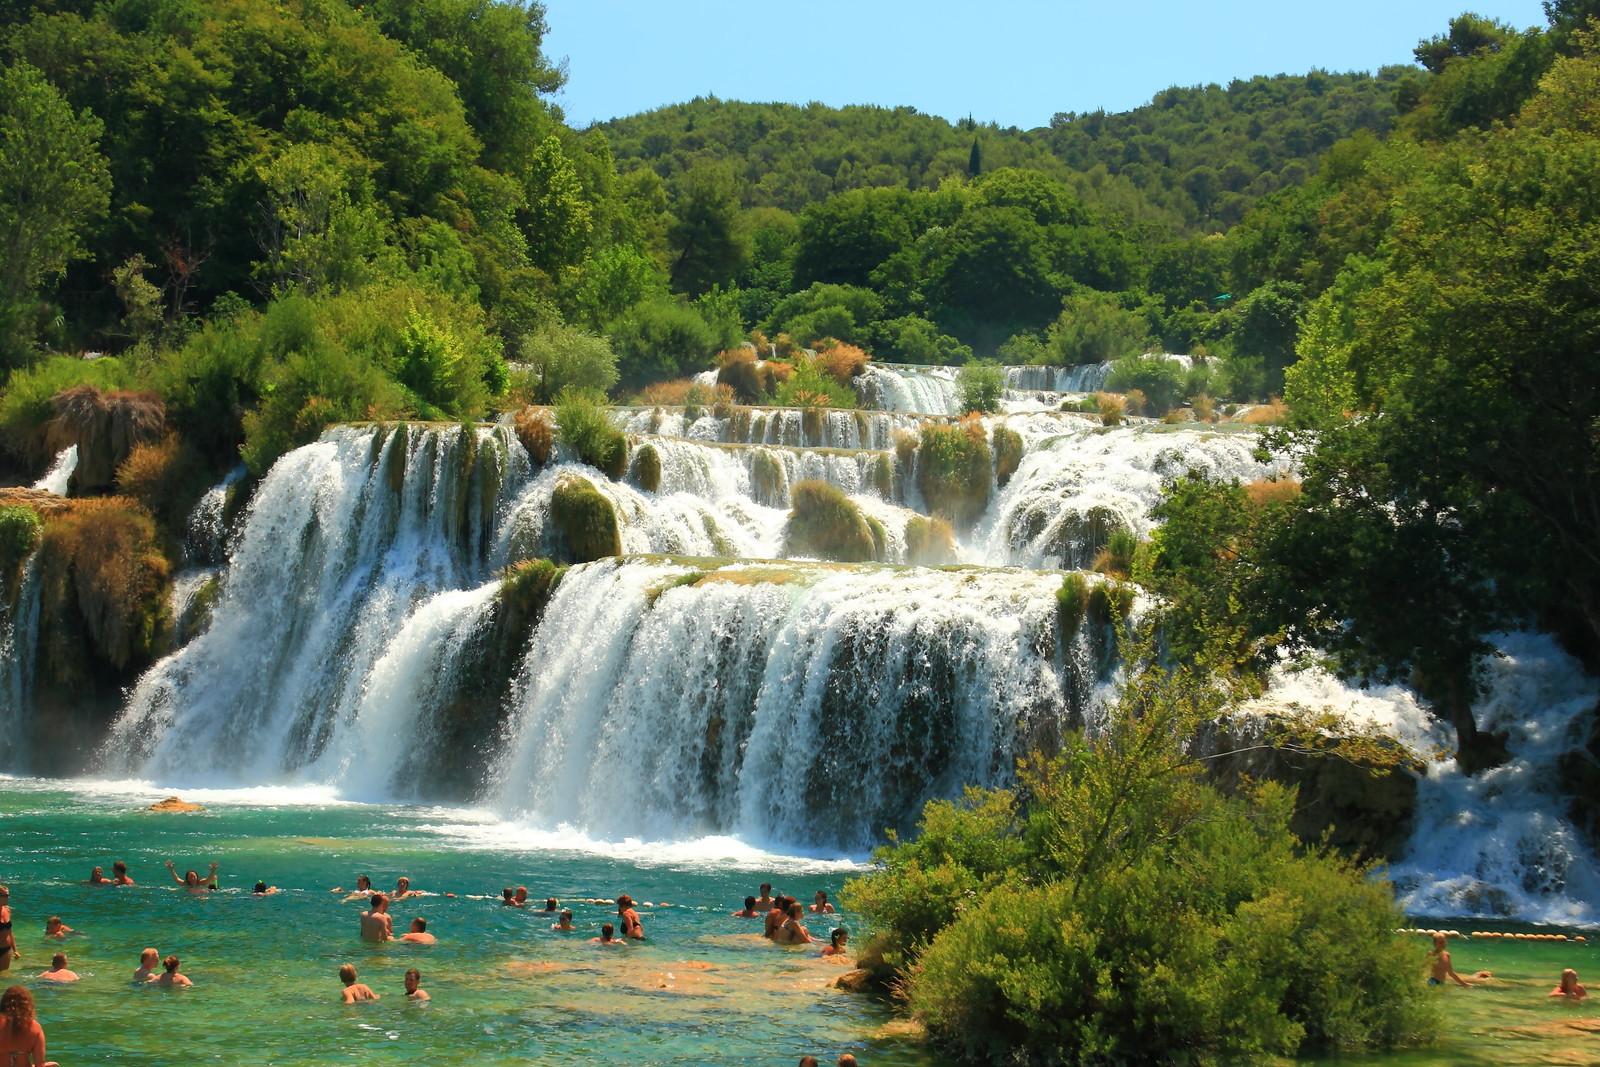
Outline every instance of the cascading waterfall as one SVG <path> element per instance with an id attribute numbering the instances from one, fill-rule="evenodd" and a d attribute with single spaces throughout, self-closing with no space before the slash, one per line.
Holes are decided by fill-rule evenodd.
<path id="1" fill-rule="evenodd" d="M 1160 500 L 1163 483 L 1193 469 L 1216 479 L 1248 482 L 1285 475 L 1288 467 L 1280 461 L 1262 463 L 1253 457 L 1254 435 L 1188 430 L 1175 434 L 1152 429 L 1118 433 L 1080 431 L 1042 441 L 1024 455 L 1021 466 L 990 509 L 986 522 L 979 527 L 970 557 L 997 566 L 1084 568 L 1113 529 L 1124 526 L 1144 538 L 1150 531 L 1149 510 Z"/>
<path id="2" fill-rule="evenodd" d="M 484 576 L 505 495 L 527 478 L 526 455 L 505 430 L 339 428 L 279 460 L 253 500 L 207 630 L 142 676 L 104 749 L 107 766 L 158 775 L 183 774 L 211 781 L 277 780 L 320 756 L 331 733 L 358 709 L 371 668 L 420 600 Z"/>
<path id="3" fill-rule="evenodd" d="M 50 470 L 41 478 L 33 484 L 32 488 L 53 493 L 62 496 L 67 494 L 71 478 L 77 467 L 79 455 L 77 445 L 72 445 L 59 452 Z"/>
<path id="4" fill-rule="evenodd" d="M 535 472 L 509 429 L 342 427 L 282 459 L 258 488 L 232 534 L 208 624 L 138 682 L 106 748 L 106 767 L 189 784 L 314 780 L 356 798 L 439 798 L 440 759 L 465 744 L 480 748 L 452 789 L 543 827 L 566 823 L 593 837 L 657 839 L 732 833 L 754 843 L 863 850 L 885 826 L 905 827 L 928 797 L 1007 780 L 1015 756 L 1093 718 L 1111 692 L 1108 634 L 1057 625 L 1059 577 L 1032 569 L 1083 565 L 1116 525 L 1147 535 L 1163 481 L 1190 470 L 1247 481 L 1290 474 L 1285 464 L 1254 459 L 1254 435 L 1198 426 L 1103 429 L 1069 413 L 1039 412 L 986 420 L 1016 429 L 1027 445 L 1021 466 L 956 548 L 966 568 L 946 570 L 688 558 L 774 559 L 783 553 L 788 487 L 803 477 L 828 480 L 887 529 L 891 560 L 904 558 L 903 528 L 921 499 L 892 449 L 893 432 L 917 423 L 896 413 L 831 413 L 820 432 L 879 443 L 878 450 L 802 449 L 802 412 L 770 413 L 761 429 L 710 416 L 686 428 L 670 411 L 628 414 L 635 452 L 648 443 L 660 462 L 654 491 L 566 462 Z M 1595 682 L 1536 638 L 1510 638 L 1481 715 L 1486 729 L 1508 728 L 1513 761 L 1474 779 L 1436 761 L 1421 784 L 1413 845 L 1393 870 L 1414 912 L 1593 921 L 1599 896 L 1594 861 L 1551 790 L 1552 764 L 1595 699 Z M 550 497 L 558 481 L 581 475 L 613 506 L 626 555 L 569 569 L 484 696 L 481 650 L 500 641 L 501 567 L 551 550 Z M 1443 735 L 1402 689 L 1359 697 L 1385 705 L 1392 729 L 1425 750 Z M 1274 683 L 1278 699 L 1295 699 L 1307 676 Z M 27 621 L 7 619 L 7 639 L 20 649 Z M 649 436 L 649 430 L 696 430 L 695 437 Z M 1355 691 L 1326 680 L 1328 698 Z M 716 444 L 741 435 L 767 444 Z"/>
<path id="5" fill-rule="evenodd" d="M 941 366 L 889 366 L 873 363 L 856 380 L 858 394 L 871 406 L 886 411 L 946 415 L 960 414 L 960 394 L 956 368 Z"/>
<path id="6" fill-rule="evenodd" d="M 724 568 L 701 578 L 683 562 L 609 561 L 586 566 L 563 581 L 531 643 L 514 695 L 505 759 L 496 771 L 493 804 L 547 824 L 570 823 L 615 839 L 734 833 L 752 840 L 866 848 L 886 826 L 905 827 L 927 798 L 958 792 L 961 784 L 1005 781 L 1017 756 L 1084 710 L 1094 685 L 1062 669 L 1056 658 L 1056 579 L 1020 572 L 852 571 L 797 565 Z"/>
<path id="7" fill-rule="evenodd" d="M 25 766 L 27 759 L 28 718 L 31 713 L 31 692 L 36 661 L 40 608 L 40 578 L 36 554 L 30 554 L 21 567 L 15 591 L 0 589 L 0 770 Z"/>
<path id="8" fill-rule="evenodd" d="M 916 431 L 921 421 L 903 413 L 860 410 L 826 410 L 810 413 L 797 409 L 747 409 L 747 413 L 739 417 L 708 412 L 689 419 L 682 408 L 659 408 L 619 409 L 614 416 L 615 425 L 629 434 L 670 436 L 705 442 L 760 444 L 793 448 L 882 449 L 892 447 L 895 430 Z"/>

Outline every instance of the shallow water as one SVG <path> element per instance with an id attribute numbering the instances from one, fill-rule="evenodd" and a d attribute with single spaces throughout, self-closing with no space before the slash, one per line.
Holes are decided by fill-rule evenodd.
<path id="1" fill-rule="evenodd" d="M 197 1058 L 217 1062 L 508 1063 L 791 1064 L 808 1052 L 827 1062 L 849 1050 L 865 1064 L 931 1067 L 948 1063 L 920 1043 L 880 1004 L 825 987 L 843 969 L 805 948 L 776 947 L 758 938 L 756 923 L 728 916 L 763 880 L 806 900 L 819 888 L 833 895 L 858 866 L 847 859 L 774 855 L 725 838 L 667 844 L 592 842 L 575 833 L 520 827 L 481 811 L 346 804 L 315 790 L 183 791 L 208 811 L 160 816 L 143 810 L 163 793 L 143 783 L 69 783 L 0 778 L 0 820 L 6 831 L 0 878 L 11 886 L 18 945 L 24 954 L 3 982 L 25 981 L 35 993 L 52 1055 L 64 1064 L 162 1064 Z M 1593 944 L 1476 940 L 1451 942 L 1458 971 L 1492 970 L 1497 980 L 1481 988 L 1443 990 L 1450 1027 L 1441 1047 L 1336 1061 L 1368 1064 L 1574 1064 L 1600 1061 L 1600 1008 L 1549 1001 L 1545 994 L 1568 965 L 1596 985 L 1600 969 Z M 357 939 L 358 906 L 327 890 L 352 884 L 360 872 L 387 890 L 402 873 L 431 895 L 394 906 L 397 930 L 421 914 L 439 939 L 437 946 L 367 945 Z M 615 909 L 581 901 L 624 892 L 639 900 L 648 940 L 643 946 L 603 950 L 586 942 Z M 171 992 L 128 985 L 140 948 L 180 955 L 195 988 Z M 549 915 L 498 906 L 499 888 L 521 884 L 538 900 L 554 894 L 574 910 L 580 934 L 554 934 Z M 197 896 L 174 887 L 161 864 L 170 857 L 183 869 L 219 861 L 224 892 Z M 342 1006 L 336 969 L 348 961 L 383 998 L 377 1004 Z M 89 869 L 124 858 L 139 886 L 121 889 L 87 887 Z M 32 979 L 59 949 L 85 980 L 57 988 Z M 402 973 L 415 965 L 433 1001 L 415 1006 L 402 1000 Z M 62 946 L 42 938 L 43 920 L 54 914 L 79 931 Z M 257 878 L 281 889 L 265 899 L 248 893 Z"/>

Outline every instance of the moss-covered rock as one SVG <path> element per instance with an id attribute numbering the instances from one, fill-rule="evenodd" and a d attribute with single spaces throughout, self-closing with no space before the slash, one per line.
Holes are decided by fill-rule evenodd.
<path id="1" fill-rule="evenodd" d="M 561 536 L 572 562 L 583 563 L 618 554 L 622 551 L 618 519 L 611 501 L 598 491 L 590 481 L 582 477 L 568 476 L 560 479 L 553 490 L 550 507 L 550 519 Z"/>
<path id="2" fill-rule="evenodd" d="M 1004 487 L 1019 467 L 1023 452 L 1023 442 L 1019 433 L 1004 426 L 996 426 L 992 433 L 997 485 Z"/>
<path id="3" fill-rule="evenodd" d="M 632 480 L 637 487 L 646 492 L 656 492 L 659 488 L 661 476 L 661 462 L 659 452 L 653 444 L 644 443 L 635 452 L 632 467 Z"/>
<path id="4" fill-rule="evenodd" d="M 932 518 L 916 516 L 907 523 L 905 531 L 907 562 L 914 565 L 941 566 L 956 562 L 956 545 L 953 529 L 947 520 L 936 517 Z"/>
<path id="5" fill-rule="evenodd" d="M 837 488 L 821 480 L 803 480 L 791 488 L 792 510 L 787 530 L 785 554 L 811 556 L 845 562 L 864 562 L 882 558 L 884 540 L 881 524 L 876 532 L 857 506 Z"/>
<path id="6" fill-rule="evenodd" d="M 991 453 L 980 420 L 966 420 L 960 425 L 925 424 L 921 430 L 919 444 L 919 481 L 924 499 L 932 512 L 947 518 L 958 527 L 971 523 L 984 511 L 990 497 L 992 464 Z"/>
<path id="7" fill-rule="evenodd" d="M 786 471 L 782 462 L 773 452 L 764 448 L 757 448 L 751 451 L 751 479 L 752 495 L 757 502 L 770 507 L 781 507 L 790 498 Z"/>
<path id="8" fill-rule="evenodd" d="M 896 499 L 895 486 L 895 461 L 889 453 L 885 452 L 877 455 L 873 458 L 869 472 L 870 483 L 879 496 L 891 502 Z"/>
<path id="9" fill-rule="evenodd" d="M 50 432 L 52 447 L 59 450 L 75 444 L 78 449 L 78 462 L 71 479 L 71 490 L 74 495 L 108 491 L 114 486 L 118 469 L 137 445 L 155 443 L 162 435 L 165 424 L 165 408 L 159 394 L 144 392 L 103 392 L 94 385 L 83 384 L 64 391 L 51 400 L 55 413 Z"/>

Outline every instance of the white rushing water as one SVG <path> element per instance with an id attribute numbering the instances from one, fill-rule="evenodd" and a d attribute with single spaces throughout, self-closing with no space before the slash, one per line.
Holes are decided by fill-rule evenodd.
<path id="1" fill-rule="evenodd" d="M 72 445 L 58 453 L 53 465 L 45 475 L 33 484 L 32 488 L 53 493 L 62 496 L 67 495 L 71 478 L 77 467 L 79 455 L 77 445 Z"/>
<path id="2" fill-rule="evenodd" d="M 1007 779 L 1017 754 L 1093 717 L 1109 696 L 1107 635 L 1081 626 L 1062 647 L 1053 567 L 1083 567 L 1116 526 L 1147 536 L 1164 481 L 1191 470 L 1247 482 L 1289 473 L 1254 457 L 1255 435 L 1198 426 L 1101 428 L 1077 416 L 1045 411 L 984 420 L 1016 430 L 1027 445 L 1021 466 L 957 543 L 958 570 L 784 562 L 789 487 L 805 477 L 827 480 L 885 527 L 890 562 L 905 559 L 905 527 L 922 503 L 893 435 L 917 424 L 902 414 L 833 412 L 807 426 L 801 412 L 764 412 L 762 425 L 648 409 L 627 414 L 635 470 L 619 482 L 566 461 L 536 472 L 508 429 L 340 427 L 276 464 L 227 538 L 206 518 L 199 557 L 227 555 L 207 623 L 138 682 L 105 750 L 107 771 L 193 787 L 311 787 L 362 800 L 433 798 L 438 757 L 470 744 L 475 781 L 453 783 L 526 835 L 588 841 L 741 841 L 747 848 L 864 851 L 887 826 L 906 828 L 925 799 Z M 1480 714 L 1485 729 L 1508 730 L 1513 761 L 1474 779 L 1437 760 L 1421 783 L 1411 847 L 1392 869 L 1413 913 L 1595 922 L 1600 895 L 1593 858 L 1566 817 L 1551 769 L 1596 698 L 1596 684 L 1545 641 L 1508 636 Z M 561 554 L 549 507 L 558 482 L 583 476 L 613 505 L 625 556 L 569 569 L 496 692 L 467 703 L 501 609 L 500 568 L 520 559 Z M 1427 753 L 1448 739 L 1404 689 L 1360 691 L 1304 673 L 1275 681 L 1274 700 L 1349 704 Z M 194 570 L 175 589 L 176 617 L 201 618 L 191 610 L 211 578 Z M 659 486 L 639 488 L 639 453 L 647 443 L 659 459 Z M 0 716 L 20 714 L 26 685 L 5 681 Z M 20 653 L 31 623 L 25 613 L 0 633 Z M 804 439 L 855 442 L 850 448 L 801 448 Z M 227 485 L 211 501 L 219 520 Z"/>
<path id="3" fill-rule="evenodd" d="M 25 765 L 28 758 L 33 679 L 36 667 L 40 606 L 40 578 L 36 555 L 32 555 L 24 562 L 16 579 L 15 596 L 0 595 L 0 767 Z"/>

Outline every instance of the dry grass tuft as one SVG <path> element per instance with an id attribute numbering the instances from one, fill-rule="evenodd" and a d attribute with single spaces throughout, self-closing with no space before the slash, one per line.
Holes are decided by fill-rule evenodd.
<path id="1" fill-rule="evenodd" d="M 517 412 L 514 421 L 514 432 L 535 465 L 542 467 L 547 463 L 554 446 L 554 428 L 547 410 L 524 407 Z"/>

